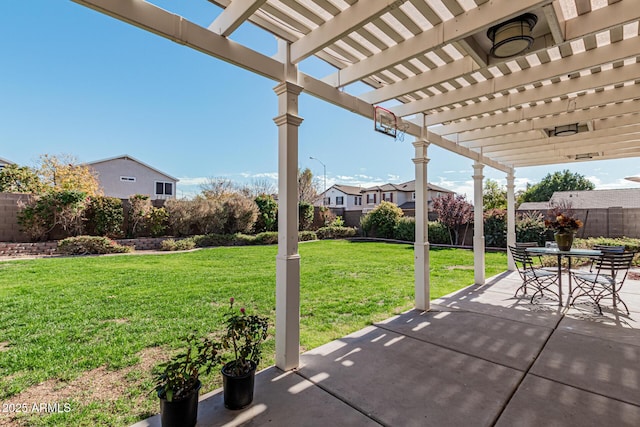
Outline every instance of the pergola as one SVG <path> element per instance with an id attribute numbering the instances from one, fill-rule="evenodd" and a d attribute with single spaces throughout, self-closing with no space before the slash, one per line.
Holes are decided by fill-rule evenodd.
<path id="1" fill-rule="evenodd" d="M 415 261 L 415 308 L 429 310 L 429 246 L 427 236 L 427 151 L 430 143 L 474 160 L 474 225 L 475 282 L 484 283 L 484 243 L 482 215 L 483 167 L 488 166 L 506 173 L 508 198 L 508 244 L 515 242 L 514 178 L 516 168 L 640 156 L 640 72 L 639 3 L 635 0 L 224 0 L 208 0 L 222 9 L 205 28 L 143 0 L 72 0 L 86 6 L 276 81 L 279 173 L 279 236 L 276 276 L 276 366 L 287 371 L 299 365 L 300 258 L 298 254 L 297 225 L 298 129 L 303 120 L 298 114 L 298 95 L 304 92 L 373 120 L 374 106 L 384 106 L 398 118 L 398 128 L 415 137 L 416 217 Z M 250 49 L 228 38 L 247 20 L 279 39 L 279 53 L 272 58 Z M 298 70 L 298 64 L 313 55 L 336 68 L 330 75 L 308 75 Z M 368 86 L 369 91 L 353 91 L 356 84 Z M 499 38 L 515 36 L 503 45 Z M 495 36 L 495 53 L 488 33 Z M 515 43 L 515 53 L 508 50 Z"/>

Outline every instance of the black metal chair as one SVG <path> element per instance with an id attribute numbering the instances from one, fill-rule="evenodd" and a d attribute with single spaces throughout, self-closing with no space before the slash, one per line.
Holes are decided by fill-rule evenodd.
<path id="1" fill-rule="evenodd" d="M 544 292 L 550 292 L 559 299 L 559 293 L 550 287 L 558 284 L 558 275 L 556 271 L 536 266 L 533 261 L 531 254 L 527 252 L 526 247 L 508 246 L 518 271 L 523 283 L 515 292 L 516 296 L 522 289 L 525 296 L 527 293 L 527 288 L 530 284 L 535 290 L 531 297 L 531 303 L 538 294 L 544 297 Z"/>
<path id="2" fill-rule="evenodd" d="M 621 303 L 629 315 L 629 311 L 627 305 L 619 296 L 619 292 L 624 283 L 636 252 L 611 252 L 603 251 L 603 254 L 596 259 L 593 264 L 593 268 L 596 272 L 584 272 L 576 271 L 572 273 L 575 285 L 574 290 L 574 295 L 571 302 L 572 306 L 578 298 L 585 297 L 589 298 L 597 307 L 600 314 L 602 314 L 602 309 L 599 302 L 606 298 L 612 298 L 614 308 L 617 308 L 617 303 Z"/>

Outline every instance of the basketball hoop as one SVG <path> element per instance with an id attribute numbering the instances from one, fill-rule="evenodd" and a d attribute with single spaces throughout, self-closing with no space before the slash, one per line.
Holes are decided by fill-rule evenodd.
<path id="1" fill-rule="evenodd" d="M 396 139 L 397 135 L 397 119 L 394 113 L 382 107 L 376 106 L 374 108 L 374 130 Z"/>

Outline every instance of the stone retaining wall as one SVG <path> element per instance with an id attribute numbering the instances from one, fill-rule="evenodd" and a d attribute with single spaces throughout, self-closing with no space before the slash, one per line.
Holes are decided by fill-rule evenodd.
<path id="1" fill-rule="evenodd" d="M 48 256 L 57 255 L 57 251 L 58 241 L 47 241 L 49 242 L 23 243 L 0 242 L 0 257 L 42 256 Z M 125 246 L 130 246 L 137 250 L 160 250 L 162 242 L 165 238 L 149 238 L 127 239 L 113 239 L 118 243 Z"/>

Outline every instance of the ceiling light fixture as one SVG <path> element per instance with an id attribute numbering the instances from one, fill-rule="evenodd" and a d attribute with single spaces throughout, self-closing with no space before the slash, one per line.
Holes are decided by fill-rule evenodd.
<path id="1" fill-rule="evenodd" d="M 578 133 L 578 122 L 573 124 L 564 125 L 560 126 L 556 126 L 553 132 L 553 135 L 556 136 L 562 137 L 567 136 L 574 135 Z"/>
<path id="2" fill-rule="evenodd" d="M 600 156 L 600 153 L 599 152 L 589 152 L 591 153 L 586 153 L 576 154 L 575 156 L 575 160 L 580 160 L 593 159 L 591 158 L 596 157 Z"/>
<path id="3" fill-rule="evenodd" d="M 531 13 L 526 13 L 489 28 L 487 32 L 487 37 L 492 41 L 493 45 L 490 51 L 490 55 L 497 58 L 508 58 L 520 54 L 530 47 L 534 40 L 531 33 L 538 20 L 537 16 Z"/>

